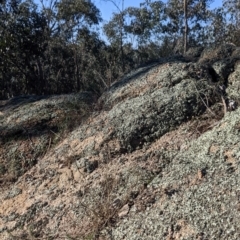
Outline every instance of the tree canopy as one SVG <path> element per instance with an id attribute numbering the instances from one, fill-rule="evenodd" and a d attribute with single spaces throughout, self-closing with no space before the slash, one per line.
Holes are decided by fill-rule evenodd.
<path id="1" fill-rule="evenodd" d="M 209 46 L 213 44 L 220 44 L 227 41 L 240 46 L 240 10 L 239 1 L 233 0 L 223 2 L 223 8 L 210 9 L 211 0 L 183 0 L 153 1 L 145 0 L 137 7 L 131 7 L 125 8 L 122 0 L 122 7 L 118 7 L 117 2 L 112 1 L 116 9 L 111 18 L 107 23 L 100 25 L 102 20 L 100 11 L 91 0 L 41 0 L 38 4 L 32 0 L 2 0 L 0 6 L 0 98 L 3 99 L 22 94 L 56 94 L 83 91 L 91 91 L 99 94 L 128 71 L 141 64 L 177 53 L 183 54 L 188 47 L 201 46 Z"/>

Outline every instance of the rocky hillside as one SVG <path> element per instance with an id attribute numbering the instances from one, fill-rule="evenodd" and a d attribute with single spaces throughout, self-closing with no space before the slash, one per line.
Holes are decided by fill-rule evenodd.
<path id="1" fill-rule="evenodd" d="M 24 96 L 0 102 L 0 182 L 1 186 L 0 203 L 0 239 L 96 239 L 109 240 L 128 239 L 133 240 L 158 239 L 202 239 L 240 239 L 240 140 L 240 92 L 240 49 L 230 44 L 207 49 L 191 48 L 185 56 L 174 56 L 142 67 L 132 72 L 116 83 L 97 100 L 91 93 L 83 93 L 48 97 Z"/>

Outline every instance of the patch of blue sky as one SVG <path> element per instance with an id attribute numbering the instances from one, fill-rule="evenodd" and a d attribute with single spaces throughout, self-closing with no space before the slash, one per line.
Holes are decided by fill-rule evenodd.
<path id="1" fill-rule="evenodd" d="M 102 17 L 105 22 L 110 20 L 113 12 L 119 12 L 119 11 L 115 5 L 115 4 L 119 7 L 118 8 L 122 9 L 122 0 L 115 0 L 117 1 L 112 0 L 116 3 L 114 4 L 113 5 L 112 1 L 104 0 L 96 0 L 94 1 L 93 1 L 98 8 L 100 9 L 102 16 Z M 142 3 L 145 1 L 141 0 L 125 0 L 124 3 L 124 9 L 128 7 L 140 7 L 140 3 Z M 222 6 L 222 1 L 220 0 L 214 0 L 211 5 L 210 7 L 211 9 Z M 166 2 L 166 0 L 162 1 L 165 2 Z"/>

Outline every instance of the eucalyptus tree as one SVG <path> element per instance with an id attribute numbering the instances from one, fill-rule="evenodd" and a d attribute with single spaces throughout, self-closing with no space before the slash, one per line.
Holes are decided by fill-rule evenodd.
<path id="1" fill-rule="evenodd" d="M 164 29 L 164 22 L 166 19 L 166 15 L 164 14 L 165 4 L 161 1 L 146 1 L 141 3 L 139 8 L 134 7 L 130 7 L 125 10 L 126 19 L 126 23 L 124 27 L 126 33 L 130 34 L 136 37 L 136 42 L 137 40 L 138 45 L 146 44 L 146 43 L 161 39 Z"/>
<path id="2" fill-rule="evenodd" d="M 227 19 L 227 27 L 228 31 L 227 36 L 228 34 L 228 38 L 227 40 L 232 42 L 239 46 L 240 46 L 240 1 L 238 0 L 223 0 L 223 8 L 225 11 L 225 12 Z"/>
<path id="3" fill-rule="evenodd" d="M 88 68 L 86 65 L 90 65 L 90 59 L 93 59 L 93 53 L 86 39 L 90 39 L 89 44 L 94 36 L 95 40 L 101 42 L 95 33 L 94 26 L 97 26 L 101 20 L 100 12 L 91 0 L 53 0 L 47 1 L 41 0 L 41 5 L 40 7 L 43 14 L 47 20 L 47 27 L 46 32 L 48 39 L 48 47 L 44 54 L 45 59 L 41 59 L 44 66 L 45 77 L 47 78 L 48 88 L 52 92 L 56 93 L 63 92 L 69 92 L 73 91 L 86 90 L 88 85 L 86 79 L 86 72 Z"/>
<path id="4" fill-rule="evenodd" d="M 119 48 L 121 55 L 120 53 L 121 61 L 121 69 L 124 73 L 125 69 L 124 52 L 123 48 L 125 35 L 124 32 L 125 13 L 124 4 L 124 0 L 121 0 L 120 4 L 113 0 L 105 0 L 105 2 L 109 2 L 113 4 L 117 10 L 117 12 L 114 12 L 112 17 L 110 21 L 102 27 L 104 32 L 107 36 L 112 45 L 116 48 Z"/>
<path id="5" fill-rule="evenodd" d="M 175 40 L 182 39 L 182 50 L 185 46 L 184 52 L 187 50 L 187 44 L 195 44 L 202 43 L 205 38 L 204 31 L 203 27 L 209 19 L 210 13 L 209 6 L 212 0 L 168 0 L 167 2 L 166 13 L 168 17 L 168 21 L 166 30 L 168 34 L 172 36 Z M 186 43 L 184 45 L 184 38 Z M 185 33 L 185 37 L 184 36 Z"/>
<path id="6" fill-rule="evenodd" d="M 43 15 L 37 10 L 37 6 L 30 0 L 25 1 L 17 0 L 7 0 L 0 3 L 0 58 L 0 82 L 1 96 L 3 97 L 10 96 L 21 93 L 28 93 L 32 91 L 38 92 L 42 80 L 35 82 L 36 78 L 39 76 L 37 66 L 38 58 L 44 51 L 46 47 L 44 36 L 44 30 L 46 25 L 46 21 Z"/>
<path id="7" fill-rule="evenodd" d="M 163 31 L 164 11 L 164 3 L 160 1 L 145 1 L 138 7 L 129 7 L 118 13 L 114 13 L 111 19 L 108 23 L 104 25 L 104 31 L 112 47 L 118 48 L 118 46 L 121 46 L 122 51 L 121 51 L 123 58 L 125 66 L 125 71 L 130 66 L 141 63 L 150 59 L 154 51 L 150 51 L 152 46 L 156 49 L 157 44 L 153 42 L 159 41 L 162 36 Z"/>
<path id="8" fill-rule="evenodd" d="M 46 1 L 42 0 L 39 7 L 31 0 L 6 0 L 0 2 L 0 89 L 2 97 L 20 94 L 46 94 L 70 92 L 89 89 L 91 87 L 101 88 L 104 82 L 94 81 L 95 77 L 88 73 L 93 66 L 100 70 L 99 55 L 104 48 L 104 43 L 99 39 L 94 27 L 101 21 L 100 12 L 90 0 L 54 0 Z"/>
<path id="9" fill-rule="evenodd" d="M 101 19 L 100 13 L 99 9 L 95 6 L 93 2 L 89 0 L 40 0 L 40 7 L 42 12 L 47 20 L 49 35 L 54 36 L 59 35 L 67 40 L 71 40 L 75 37 L 78 30 L 84 27 L 90 27 L 95 24 L 98 24 Z"/>
<path id="10" fill-rule="evenodd" d="M 212 11 L 209 19 L 211 24 L 209 24 L 205 27 L 206 35 L 206 44 L 209 45 L 213 45 L 211 44 L 218 45 L 226 41 L 227 37 L 227 21 L 226 14 L 225 10 L 221 7 L 219 7 L 212 10 Z"/>
<path id="11" fill-rule="evenodd" d="M 129 34 L 134 40 L 134 44 L 137 52 L 140 59 L 137 61 L 140 63 L 158 58 L 160 57 L 160 46 L 163 41 L 165 28 L 166 16 L 164 12 L 165 10 L 165 4 L 161 1 L 146 1 L 141 3 L 139 8 L 134 7 L 130 7 L 126 9 L 126 19 L 124 28 L 126 33 L 129 39 Z"/>
<path id="12" fill-rule="evenodd" d="M 227 12 L 230 16 L 230 19 L 232 23 L 233 24 L 239 27 L 240 29 L 240 1 L 238 0 L 223 0 L 223 6 Z"/>
<path id="13" fill-rule="evenodd" d="M 188 38 L 188 1 L 186 0 L 184 0 L 184 23 L 185 27 L 184 34 L 184 54 L 186 53 L 187 49 L 187 45 L 188 41 L 187 36 Z"/>
<path id="14" fill-rule="evenodd" d="M 211 24 L 210 24 L 206 27 L 207 31 L 208 41 L 211 44 L 221 44 L 225 42 L 230 42 L 239 46 L 240 46 L 240 1 L 238 0 L 227 0 L 229 1 L 224 0 L 223 2 L 223 6 L 215 9 L 211 12 L 210 20 Z"/>

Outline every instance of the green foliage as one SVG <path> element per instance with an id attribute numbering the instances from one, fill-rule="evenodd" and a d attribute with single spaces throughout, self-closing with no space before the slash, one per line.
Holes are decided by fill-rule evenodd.
<path id="1" fill-rule="evenodd" d="M 30 1 L 17 1 L 9 0 L 0 5 L 3 13 L 0 18 L 0 33 L 2 37 L 0 41 L 0 99 L 22 94 L 36 94 L 40 95 L 47 94 L 76 92 L 82 90 L 91 90 L 97 92 L 101 91 L 104 86 L 103 82 L 97 77 L 95 73 L 102 75 L 102 61 L 99 61 L 101 57 L 100 53 L 104 47 L 104 43 L 100 40 L 95 32 L 91 30 L 91 26 L 98 23 L 101 20 L 99 11 L 91 1 L 71 1 L 71 4 L 64 0 L 51 2 L 48 6 L 42 1 L 42 9 L 38 10 L 37 5 Z"/>
<path id="2" fill-rule="evenodd" d="M 149 42 L 149 40 L 153 37 L 158 38 L 157 34 L 158 36 L 162 31 L 163 33 L 163 21 L 166 20 L 166 16 L 164 13 L 164 3 L 160 1 L 149 2 L 145 1 L 147 2 L 142 3 L 140 8 L 135 8 L 129 7 L 126 11 L 128 19 L 129 24 L 126 24 L 125 29 L 127 33 L 134 35 L 138 37 L 137 41 L 139 45 L 145 44 Z"/>
<path id="3" fill-rule="evenodd" d="M 147 62 L 156 60 L 160 57 L 164 57 L 183 52 L 183 35 L 185 31 L 188 38 L 185 38 L 189 46 L 220 44 L 227 41 L 240 46 L 239 2 L 234 0 L 224 2 L 224 8 L 209 10 L 210 0 L 189 0 L 187 6 L 187 15 L 184 15 L 183 0 L 168 0 L 165 4 L 161 1 L 150 1 L 146 0 L 137 7 L 119 8 L 116 3 L 112 1 L 117 9 L 109 22 L 104 25 L 102 30 L 108 39 L 108 43 L 101 40 L 96 26 L 101 22 L 100 12 L 92 1 L 84 0 L 40 0 L 39 6 L 31 0 L 6 0 L 0 3 L 0 98 L 7 98 L 18 95 L 27 94 L 35 94 L 39 95 L 67 93 L 89 90 L 99 94 L 131 69 Z"/>
<path id="4" fill-rule="evenodd" d="M 214 42 L 217 44 L 219 44 L 225 40 L 227 36 L 226 35 L 226 28 L 227 24 L 226 19 L 226 15 L 223 10 L 223 8 L 216 8 L 218 9 L 214 9 L 211 14 L 211 20 L 212 24 L 208 26 L 207 30 L 208 34 L 208 42 L 210 43 Z"/>
<path id="5" fill-rule="evenodd" d="M 212 44 L 219 45 L 222 43 L 226 43 L 227 42 L 235 44 L 236 46 L 240 46 L 240 8 L 239 1 L 232 0 L 230 1 L 224 1 L 223 3 L 223 7 L 220 7 L 215 9 L 211 12 L 210 19 L 211 24 L 208 25 L 206 35 L 207 35 L 208 43 Z"/>
<path id="6" fill-rule="evenodd" d="M 0 16 L 0 33 L 1 37 L 0 42 L 0 83 L 1 95 L 5 96 L 6 92 L 11 95 L 14 91 L 15 94 L 26 93 L 29 91 L 34 91 L 38 94 L 38 85 L 31 80 L 37 77 L 35 71 L 37 59 L 42 53 L 46 47 L 44 40 L 44 27 L 46 23 L 44 16 L 37 12 L 37 6 L 31 1 L 22 2 L 10 0 L 0 4 L 0 10 L 2 13 Z"/>
<path id="7" fill-rule="evenodd" d="M 209 6 L 212 0 L 191 0 L 187 2 L 187 11 L 188 33 L 188 39 L 189 45 L 193 45 L 192 46 L 200 44 L 204 44 L 205 39 L 206 35 L 204 33 L 204 26 L 208 22 L 210 15 L 211 11 L 209 10 Z M 166 12 L 168 19 L 165 30 L 167 33 L 173 36 L 175 40 L 183 37 L 184 31 L 184 12 L 183 1 L 177 0 L 168 0 L 166 8 Z"/>
<path id="8" fill-rule="evenodd" d="M 237 45 L 238 46 L 240 46 L 240 2 L 237 0 L 227 0 L 229 1 L 224 0 L 223 3 L 223 8 L 225 11 L 225 16 L 226 14 L 228 18 L 227 31 L 227 36 L 228 36 L 227 40 Z"/>

